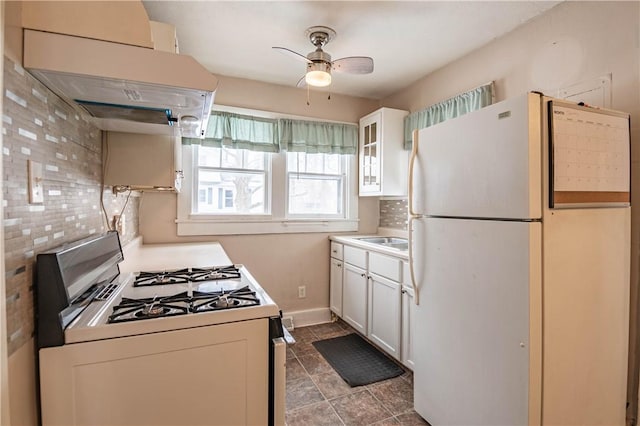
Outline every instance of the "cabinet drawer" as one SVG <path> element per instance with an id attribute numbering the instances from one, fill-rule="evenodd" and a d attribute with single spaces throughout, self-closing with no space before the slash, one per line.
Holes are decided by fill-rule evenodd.
<path id="1" fill-rule="evenodd" d="M 332 241 L 330 245 L 330 257 L 341 260 L 343 260 L 343 245 Z"/>
<path id="2" fill-rule="evenodd" d="M 367 254 L 366 250 L 361 249 L 349 246 L 345 246 L 343 251 L 344 257 L 345 262 L 359 267 L 363 269 L 367 269 Z"/>
<path id="3" fill-rule="evenodd" d="M 369 257 L 369 270 L 370 272 L 387 278 L 397 282 L 401 282 L 401 273 L 402 263 L 401 259 L 396 258 L 379 254 L 374 252 L 370 252 Z"/>

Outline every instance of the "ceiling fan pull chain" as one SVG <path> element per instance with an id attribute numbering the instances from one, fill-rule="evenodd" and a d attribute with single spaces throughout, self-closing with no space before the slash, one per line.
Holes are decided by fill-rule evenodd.
<path id="1" fill-rule="evenodd" d="M 326 99 L 331 100 L 331 92 L 328 93 L 328 98 Z"/>
<path id="2" fill-rule="evenodd" d="M 309 107 L 310 103 L 310 87 L 311 86 L 307 85 L 307 104 Z"/>

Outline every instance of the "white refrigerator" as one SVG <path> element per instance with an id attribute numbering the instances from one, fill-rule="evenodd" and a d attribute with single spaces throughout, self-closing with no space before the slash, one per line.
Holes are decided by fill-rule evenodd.
<path id="1" fill-rule="evenodd" d="M 432 425 L 625 425 L 630 276 L 629 114 L 583 107 L 529 93 L 415 132 L 410 165 L 410 269 L 416 297 L 414 338 L 414 409 Z"/>

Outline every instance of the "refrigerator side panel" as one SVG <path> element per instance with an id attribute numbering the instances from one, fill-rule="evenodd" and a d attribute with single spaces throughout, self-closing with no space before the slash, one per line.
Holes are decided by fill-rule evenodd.
<path id="1" fill-rule="evenodd" d="M 418 149 L 414 175 L 414 200 L 417 213 L 432 216 L 527 219 L 541 217 L 541 150 L 540 95 L 528 94 L 522 96 L 495 104 L 470 113 L 421 130 L 418 135 Z"/>
<path id="2" fill-rule="evenodd" d="M 544 219 L 543 250 L 544 273 L 543 282 L 543 349 L 543 425 L 579 424 L 584 425 L 625 425 L 629 314 L 630 270 L 630 208 L 611 208 L 604 209 L 546 210 Z"/>
<path id="3" fill-rule="evenodd" d="M 541 223 L 425 218 L 414 223 L 415 259 L 421 295 L 421 300 L 415 311 L 414 353 L 415 357 L 414 384 L 414 402 L 416 411 L 433 425 L 458 425 L 462 424 L 485 425 L 525 425 L 539 417 L 539 400 L 536 413 L 530 413 L 530 403 L 536 404 L 536 397 L 529 392 L 539 392 L 539 378 L 531 390 L 531 374 L 539 374 L 539 366 L 531 365 L 530 360 L 539 361 L 540 355 L 532 355 L 530 351 L 540 351 L 539 333 L 530 333 L 530 291 L 534 268 L 539 270 Z M 537 259 L 537 265 L 532 265 L 532 259 Z"/>

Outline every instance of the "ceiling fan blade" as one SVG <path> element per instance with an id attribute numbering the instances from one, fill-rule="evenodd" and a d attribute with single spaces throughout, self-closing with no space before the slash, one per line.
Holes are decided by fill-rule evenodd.
<path id="1" fill-rule="evenodd" d="M 277 51 L 293 58 L 307 63 L 311 63 L 313 61 L 311 61 L 305 56 L 301 54 L 287 48 L 281 47 L 272 47 L 272 48 L 277 50 Z"/>
<path id="2" fill-rule="evenodd" d="M 333 70 L 337 72 L 349 73 L 354 74 L 365 74 L 372 73 L 374 68 L 373 61 L 371 57 L 354 56 L 352 57 L 346 57 L 338 59 L 332 62 Z"/>
<path id="3" fill-rule="evenodd" d="M 298 82 L 297 81 L 296 87 L 301 88 L 303 88 L 307 86 L 305 77 L 307 76 L 305 75 L 303 75 Z"/>

